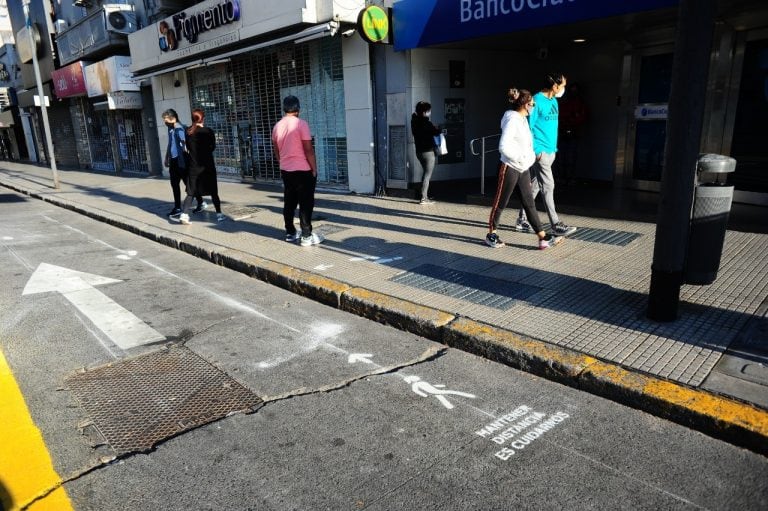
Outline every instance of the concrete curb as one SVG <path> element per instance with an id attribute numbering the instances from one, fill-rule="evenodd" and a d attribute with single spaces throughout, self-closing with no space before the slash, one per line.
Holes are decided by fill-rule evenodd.
<path id="1" fill-rule="evenodd" d="M 1 182 L 7 188 L 90 217 L 141 236 L 322 303 L 432 340 L 620 403 L 666 419 L 768 456 L 768 411 L 734 399 L 644 374 L 542 341 L 523 337 L 513 332 L 370 290 L 354 287 L 342 282 L 188 236 L 181 233 L 169 236 L 168 231 L 138 222 L 109 218 L 103 211 L 66 200 L 29 191 Z"/>

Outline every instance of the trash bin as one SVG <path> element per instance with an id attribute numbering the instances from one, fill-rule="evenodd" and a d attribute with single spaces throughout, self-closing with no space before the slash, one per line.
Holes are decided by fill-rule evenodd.
<path id="1" fill-rule="evenodd" d="M 728 156 L 713 154 L 702 154 L 697 161 L 697 180 L 691 218 L 690 233 L 685 266 L 684 283 L 696 285 L 707 285 L 713 283 L 716 278 L 720 263 L 727 225 L 733 197 L 734 187 L 726 185 L 727 175 L 735 170 L 736 160 Z"/>

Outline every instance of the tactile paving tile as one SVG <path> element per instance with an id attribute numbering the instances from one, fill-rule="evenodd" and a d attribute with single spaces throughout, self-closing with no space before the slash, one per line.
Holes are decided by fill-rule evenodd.
<path id="1" fill-rule="evenodd" d="M 146 452 L 159 442 L 188 430 L 220 419 L 233 413 L 254 411 L 262 402 L 261 398 L 185 347 L 173 347 L 132 358 L 119 361 L 70 376 L 64 381 L 89 415 L 94 425 L 118 455 L 133 452 Z"/>
<path id="2" fill-rule="evenodd" d="M 585 227 L 578 230 L 567 238 L 571 239 L 620 246 L 625 246 L 643 235 L 639 233 Z"/>
<path id="3" fill-rule="evenodd" d="M 391 281 L 478 304 L 502 310 L 511 307 L 517 300 L 524 300 L 539 292 L 541 288 L 518 283 L 509 282 L 504 285 L 497 279 L 476 274 L 433 265 L 426 264 L 417 267 L 410 271 L 393 276 Z"/>

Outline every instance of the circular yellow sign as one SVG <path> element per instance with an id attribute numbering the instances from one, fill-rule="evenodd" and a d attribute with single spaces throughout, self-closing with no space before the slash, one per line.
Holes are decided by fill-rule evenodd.
<path id="1" fill-rule="evenodd" d="M 364 38 L 371 42 L 379 42 L 387 38 L 389 34 L 389 21 L 387 13 L 381 7 L 375 6 L 368 6 L 362 13 L 360 21 L 362 31 Z"/>

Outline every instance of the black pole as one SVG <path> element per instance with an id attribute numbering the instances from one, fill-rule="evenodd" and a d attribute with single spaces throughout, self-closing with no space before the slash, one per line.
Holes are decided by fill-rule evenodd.
<path id="1" fill-rule="evenodd" d="M 695 181 L 696 163 L 700 150 L 709 64 L 713 37 L 717 0 L 680 0 L 678 21 L 673 64 L 664 162 L 647 313 L 648 318 L 658 321 L 672 321 L 677 318 L 680 290 L 682 284 L 690 227 L 690 219 Z"/>

